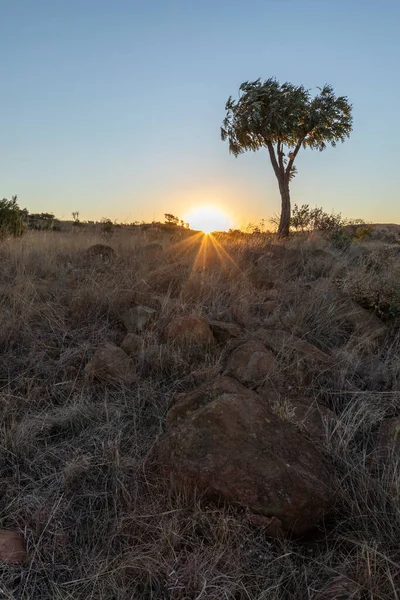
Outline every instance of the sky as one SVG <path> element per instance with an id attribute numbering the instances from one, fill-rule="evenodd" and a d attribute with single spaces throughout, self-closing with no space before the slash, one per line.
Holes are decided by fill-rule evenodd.
<path id="1" fill-rule="evenodd" d="M 54 212 L 58 218 L 71 218 L 71 211 L 79 211 L 81 220 L 108 217 L 122 222 L 160 220 L 167 211 L 182 218 L 192 209 L 204 204 L 217 206 L 230 215 L 235 227 L 258 222 L 280 211 L 280 195 L 266 149 L 234 158 L 219 136 L 228 96 L 236 97 L 242 81 L 273 77 L 312 89 L 329 82 L 337 94 L 347 96 L 353 105 L 354 127 L 350 140 L 323 152 L 304 150 L 297 157 L 298 174 L 291 186 L 292 203 L 304 203 L 374 222 L 400 222 L 399 174 L 400 104 L 400 4 L 399 0 L 60 0 L 0 0 L 0 84 L 0 198 L 17 194 L 21 205 L 31 212 Z"/>

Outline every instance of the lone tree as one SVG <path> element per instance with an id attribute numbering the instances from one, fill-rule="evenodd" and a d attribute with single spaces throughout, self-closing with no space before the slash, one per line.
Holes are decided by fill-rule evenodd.
<path id="1" fill-rule="evenodd" d="M 221 128 L 222 141 L 229 140 L 229 151 L 236 156 L 248 150 L 256 151 L 264 147 L 268 149 L 271 162 L 278 181 L 281 198 L 281 215 L 278 230 L 278 237 L 287 237 L 289 233 L 291 209 L 289 184 L 297 172 L 294 162 L 301 147 L 322 150 L 329 144 L 335 146 L 338 141 L 342 142 L 349 136 L 352 129 L 352 107 L 349 103 L 347 97 L 336 97 L 330 85 L 325 85 L 314 98 L 303 86 L 295 86 L 288 82 L 281 85 L 274 77 L 264 81 L 245 82 L 239 87 L 240 95 L 237 102 L 230 97 L 226 104 L 226 117 Z"/>

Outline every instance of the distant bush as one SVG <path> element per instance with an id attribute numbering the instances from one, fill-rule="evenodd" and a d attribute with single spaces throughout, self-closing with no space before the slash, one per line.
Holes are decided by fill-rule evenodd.
<path id="1" fill-rule="evenodd" d="M 372 237 L 373 229 L 372 227 L 367 225 L 362 225 L 364 226 L 357 227 L 355 232 L 354 239 L 356 241 L 364 241 L 371 238 Z"/>
<path id="2" fill-rule="evenodd" d="M 108 218 L 102 218 L 101 223 L 101 232 L 103 236 L 107 237 L 111 237 L 113 233 L 114 226 L 112 221 Z"/>
<path id="3" fill-rule="evenodd" d="M 9 236 L 20 237 L 24 231 L 24 225 L 22 215 L 25 211 L 21 211 L 17 201 L 17 196 L 13 196 L 11 200 L 4 198 L 0 202 L 0 239 Z"/>

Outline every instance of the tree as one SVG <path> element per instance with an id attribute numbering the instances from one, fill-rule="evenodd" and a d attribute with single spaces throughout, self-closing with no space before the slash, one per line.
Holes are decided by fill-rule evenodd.
<path id="1" fill-rule="evenodd" d="M 24 226 L 21 213 L 25 215 L 26 209 L 21 210 L 18 203 L 16 194 L 11 200 L 4 198 L 0 201 L 0 238 L 10 235 L 17 237 L 21 236 L 24 230 Z"/>
<path id="2" fill-rule="evenodd" d="M 221 139 L 229 141 L 229 150 L 235 157 L 249 150 L 255 151 L 267 147 L 274 172 L 277 178 L 281 197 L 281 213 L 278 231 L 279 237 L 287 237 L 289 233 L 291 210 L 290 192 L 289 185 L 296 173 L 295 160 L 300 149 L 305 148 L 324 150 L 328 144 L 335 146 L 338 141 L 343 142 L 350 135 L 352 128 L 352 108 L 346 97 L 336 97 L 330 84 L 319 89 L 319 93 L 314 97 L 302 86 L 295 86 L 289 82 L 281 84 L 273 77 L 265 81 L 244 82 L 240 87 L 240 95 L 237 101 L 229 98 L 225 107 L 226 115 L 221 128 Z"/>
<path id="3" fill-rule="evenodd" d="M 165 215 L 164 213 L 165 220 L 165 224 L 167 224 L 173 226 L 178 226 L 179 222 L 179 218 L 170 213 L 166 213 Z"/>

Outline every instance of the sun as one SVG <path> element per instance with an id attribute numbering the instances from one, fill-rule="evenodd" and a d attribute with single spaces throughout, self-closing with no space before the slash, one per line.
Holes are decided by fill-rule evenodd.
<path id="1" fill-rule="evenodd" d="M 206 234 L 208 234 L 214 231 L 227 231 L 232 225 L 231 220 L 228 215 L 218 208 L 213 206 L 200 206 L 202 207 L 197 207 L 189 211 L 185 216 L 185 221 L 189 223 L 191 229 L 201 231 Z"/>

